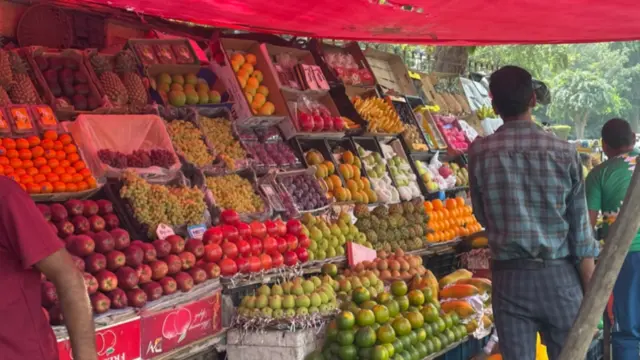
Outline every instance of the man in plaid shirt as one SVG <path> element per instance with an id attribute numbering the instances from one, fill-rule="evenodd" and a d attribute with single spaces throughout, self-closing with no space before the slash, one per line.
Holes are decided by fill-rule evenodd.
<path id="1" fill-rule="evenodd" d="M 490 89 L 494 110 L 504 120 L 504 124 L 492 135 L 475 141 L 469 149 L 469 170 L 472 201 L 475 215 L 487 231 L 492 259 L 493 291 L 493 307 L 502 355 L 505 360 L 535 360 L 536 332 L 541 334 L 551 360 L 557 358 L 577 314 L 583 297 L 583 286 L 588 284 L 594 268 L 594 259 L 600 250 L 590 227 L 586 203 L 583 172 L 579 156 L 575 147 L 540 128 L 532 120 L 531 112 L 536 103 L 531 74 L 523 69 L 506 65 L 490 77 Z"/>

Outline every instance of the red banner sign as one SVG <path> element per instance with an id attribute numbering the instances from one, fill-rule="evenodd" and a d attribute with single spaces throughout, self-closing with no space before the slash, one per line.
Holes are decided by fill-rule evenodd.
<path id="1" fill-rule="evenodd" d="M 100 329 L 96 329 L 96 346 L 99 360 L 121 360 L 140 359 L 140 329 L 141 321 L 139 317 L 114 325 L 108 326 Z M 68 339 L 58 341 L 59 360 L 73 360 L 71 345 Z"/>
<path id="2" fill-rule="evenodd" d="M 219 289 L 213 295 L 173 308 L 156 312 L 143 312 L 141 320 L 141 350 L 143 359 L 150 359 L 211 335 L 215 334 L 221 330 L 221 293 Z"/>

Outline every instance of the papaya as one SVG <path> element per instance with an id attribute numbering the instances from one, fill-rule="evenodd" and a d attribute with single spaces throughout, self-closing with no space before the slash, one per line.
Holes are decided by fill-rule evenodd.
<path id="1" fill-rule="evenodd" d="M 439 298 L 439 285 L 437 279 L 433 273 L 429 270 L 427 270 L 425 274 L 425 278 L 427 281 L 428 287 L 431 288 L 432 292 L 433 300 L 438 300 Z"/>
<path id="2" fill-rule="evenodd" d="M 441 299 L 447 299 L 449 298 L 454 299 L 458 299 L 476 295 L 479 295 L 479 290 L 475 286 L 467 284 L 457 284 L 457 283 L 446 287 L 440 291 L 439 295 Z"/>
<path id="3" fill-rule="evenodd" d="M 454 283 L 462 279 L 467 279 L 472 278 L 473 274 L 469 271 L 465 269 L 460 269 L 440 279 L 439 283 L 440 289 L 442 289 L 446 286 L 450 284 Z"/>
<path id="4" fill-rule="evenodd" d="M 486 359 L 489 360 L 503 360 L 503 358 L 501 354 L 494 354 L 490 356 Z"/>
<path id="5" fill-rule="evenodd" d="M 453 300 L 451 301 L 446 301 L 441 304 L 441 310 L 445 313 L 456 312 L 460 318 L 466 318 L 474 314 L 475 314 L 475 310 L 467 301 L 461 300 Z"/>
<path id="6" fill-rule="evenodd" d="M 483 278 L 471 278 L 469 279 L 461 279 L 456 282 L 456 284 L 466 284 L 471 285 L 477 288 L 481 294 L 490 293 L 492 290 L 492 283 L 490 280 Z"/>

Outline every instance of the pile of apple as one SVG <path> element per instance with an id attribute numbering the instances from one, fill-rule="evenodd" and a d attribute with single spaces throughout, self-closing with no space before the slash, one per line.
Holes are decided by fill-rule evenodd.
<path id="1" fill-rule="evenodd" d="M 71 200 L 63 204 L 37 205 L 45 218 L 53 224 L 66 245 L 67 250 L 71 253 L 78 269 L 84 273 L 85 284 L 95 313 L 99 314 L 111 309 L 121 309 L 128 306 L 142 307 L 149 301 L 158 300 L 161 296 L 173 294 L 179 290 L 185 292 L 191 290 L 194 285 L 219 276 L 221 269 L 210 259 L 215 258 L 216 254 L 206 253 L 206 249 L 202 241 L 197 239 L 186 240 L 176 234 L 149 244 L 138 240 L 131 241 L 129 233 L 125 230 L 120 228 L 118 218 L 113 212 L 113 205 L 108 200 Z M 57 325 L 63 323 L 55 287 L 52 283 L 43 278 L 42 289 L 42 305 L 48 310 L 52 324 Z"/>
<path id="2" fill-rule="evenodd" d="M 317 102 L 307 99 L 298 102 L 299 106 L 297 108 L 296 115 L 299 130 L 305 132 L 319 132 L 344 131 L 345 125 L 343 119 L 339 116 L 333 116 L 327 107 Z"/>
<path id="3" fill-rule="evenodd" d="M 268 220 L 264 222 L 254 221 L 249 224 L 241 222 L 237 212 L 233 210 L 224 210 L 220 216 L 221 224 L 210 228 L 203 234 L 203 238 L 205 253 L 212 255 L 208 258 L 219 266 L 222 276 L 231 277 L 237 274 L 246 274 L 257 273 L 285 266 L 289 267 L 308 261 L 309 257 L 307 250 L 310 244 L 310 239 L 303 232 L 303 227 L 300 221 L 296 219 L 291 219 L 285 223 L 281 220 Z"/>

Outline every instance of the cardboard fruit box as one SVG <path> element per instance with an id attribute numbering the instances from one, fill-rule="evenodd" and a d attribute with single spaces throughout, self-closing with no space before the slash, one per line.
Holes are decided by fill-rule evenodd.
<path id="1" fill-rule="evenodd" d="M 234 102 L 232 109 L 232 114 L 240 126 L 269 126 L 277 124 L 289 115 L 284 98 L 279 91 L 276 75 L 272 72 L 269 61 L 263 54 L 257 41 L 226 38 L 222 38 L 210 44 L 211 58 L 211 66 L 215 74 L 221 78 Z M 249 98 L 246 94 L 250 94 Z"/>

